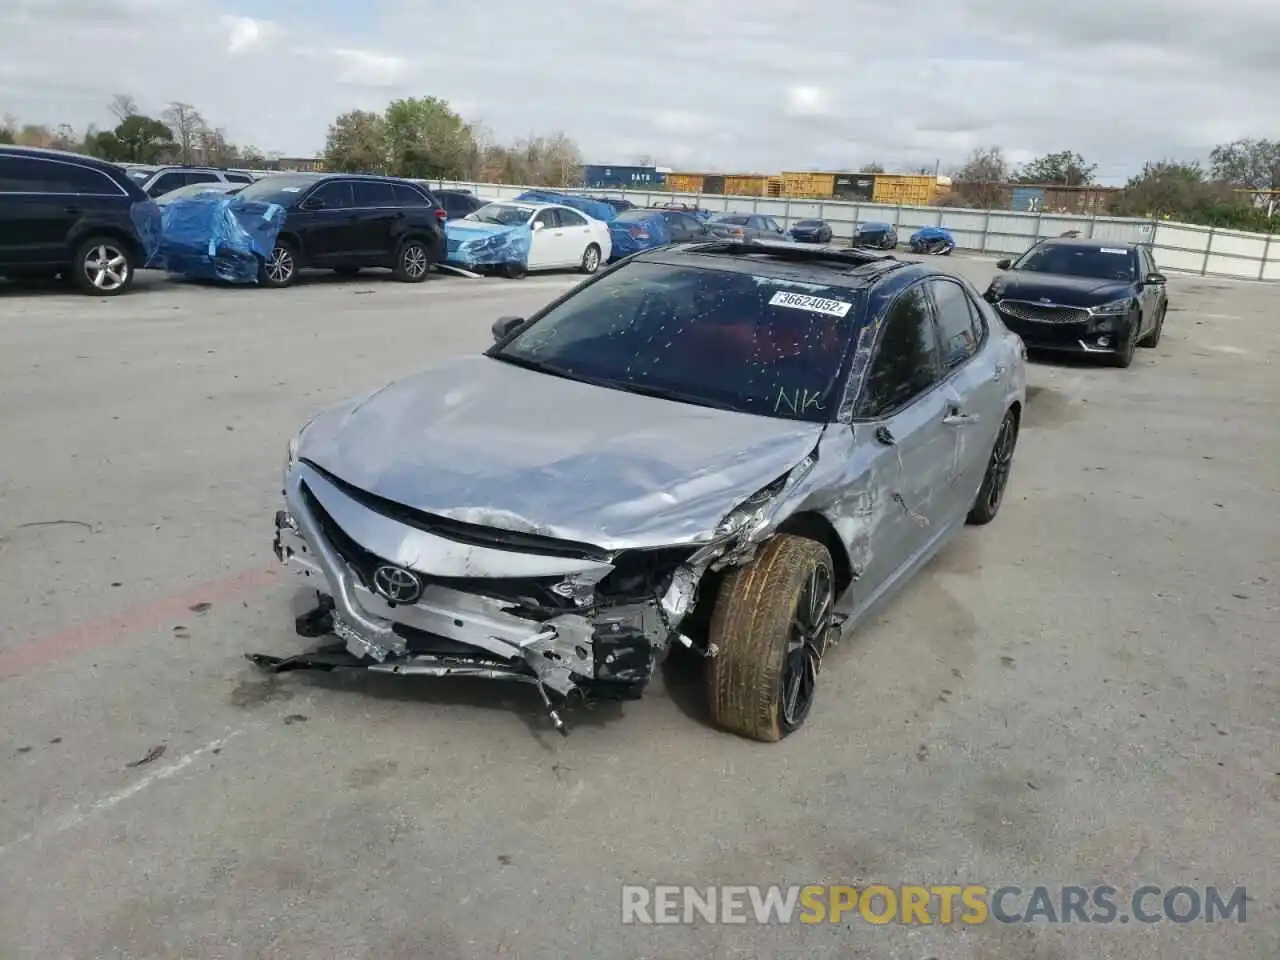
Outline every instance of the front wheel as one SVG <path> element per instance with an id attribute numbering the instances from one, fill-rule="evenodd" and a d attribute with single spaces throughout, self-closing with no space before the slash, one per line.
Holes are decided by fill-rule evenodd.
<path id="1" fill-rule="evenodd" d="M 1152 331 L 1139 345 L 1144 348 L 1154 348 L 1159 344 L 1162 334 L 1163 323 L 1165 318 L 1166 308 L 1162 307 L 1158 314 L 1155 325 Z"/>
<path id="2" fill-rule="evenodd" d="M 1135 313 L 1131 317 L 1123 339 L 1116 352 L 1111 359 L 1112 365 L 1121 368 L 1127 368 L 1131 366 L 1134 358 L 1136 345 L 1140 335 L 1141 323 L 1140 316 Z"/>
<path id="3" fill-rule="evenodd" d="M 298 269 L 297 254 L 289 244 L 278 241 L 268 257 L 262 261 L 259 271 L 259 281 L 262 286 L 278 289 L 290 286 L 296 281 Z"/>
<path id="4" fill-rule="evenodd" d="M 593 243 L 588 245 L 584 252 L 580 267 L 580 271 L 584 274 L 591 275 L 597 272 L 601 263 L 601 251 L 598 245 Z"/>
<path id="5" fill-rule="evenodd" d="M 135 273 L 134 255 L 126 245 L 109 236 L 94 236 L 88 238 L 77 247 L 74 257 L 71 278 L 74 285 L 85 294 L 100 296 L 116 296 L 128 290 L 133 284 Z"/>
<path id="6" fill-rule="evenodd" d="M 966 519 L 971 525 L 984 525 L 991 522 L 999 511 L 1007 485 L 1017 441 L 1019 422 L 1014 410 L 1009 410 L 1003 420 L 990 456 L 988 466 L 976 498 Z"/>
<path id="7" fill-rule="evenodd" d="M 430 269 L 430 259 L 425 243 L 416 239 L 409 239 L 402 244 L 398 252 L 393 272 L 394 278 L 402 282 L 418 283 L 426 279 Z"/>
<path id="8" fill-rule="evenodd" d="M 777 742 L 803 725 L 815 700 L 817 680 L 831 629 L 835 597 L 835 581 L 831 556 L 824 544 L 805 538 L 780 533 L 764 545 L 750 565 L 733 569 L 722 582 L 712 617 L 709 640 L 719 649 L 709 662 L 708 687 L 711 717 L 720 728 L 758 741 Z"/>

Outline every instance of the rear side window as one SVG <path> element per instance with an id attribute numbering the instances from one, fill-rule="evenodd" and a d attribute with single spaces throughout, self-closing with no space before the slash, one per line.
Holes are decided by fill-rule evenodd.
<path id="1" fill-rule="evenodd" d="M 123 195 L 123 190 L 107 175 L 96 170 L 69 163 L 63 163 L 34 158 L 0 157 L 0 192 L 74 194 L 90 194 L 116 196 Z"/>
<path id="2" fill-rule="evenodd" d="M 931 281 L 940 341 L 943 368 L 949 371 L 961 365 L 976 353 L 982 337 L 982 325 L 968 296 L 959 284 L 945 280 Z"/>
<path id="3" fill-rule="evenodd" d="M 221 178 L 217 174 L 205 171 L 189 172 L 185 175 L 186 184 L 190 185 L 193 184 L 221 182 Z"/>
<path id="4" fill-rule="evenodd" d="M 556 211 L 561 227 L 579 227 L 588 225 L 586 219 L 577 213 L 573 211 L 565 209 L 560 209 Z"/>
<path id="5" fill-rule="evenodd" d="M 395 204 L 403 206 L 421 206 L 429 204 L 427 199 L 417 190 L 410 186 L 403 184 L 393 184 L 393 193 Z"/>
<path id="6" fill-rule="evenodd" d="M 253 182 L 252 177 L 242 174 L 229 173 L 224 176 L 228 182 L 246 184 Z"/>
<path id="7" fill-rule="evenodd" d="M 180 172 L 170 172 L 161 175 L 147 190 L 149 196 L 156 197 L 187 184 L 186 175 Z"/>
<path id="8" fill-rule="evenodd" d="M 356 181 L 353 185 L 355 207 L 383 207 L 395 205 L 393 185 L 387 182 L 371 181 Z"/>
<path id="9" fill-rule="evenodd" d="M 860 415 L 866 417 L 883 416 L 900 409 L 931 388 L 941 377 L 937 344 L 930 305 L 922 287 L 918 285 L 904 292 L 888 309 L 881 338 L 864 387 Z"/>

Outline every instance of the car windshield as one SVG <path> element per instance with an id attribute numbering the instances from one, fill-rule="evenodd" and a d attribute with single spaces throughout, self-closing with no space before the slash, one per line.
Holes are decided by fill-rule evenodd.
<path id="1" fill-rule="evenodd" d="M 273 203 L 288 207 L 293 206 L 308 189 L 319 181 L 314 177 L 298 177 L 281 176 L 267 177 L 247 185 L 235 196 L 239 199 L 265 203 Z"/>
<path id="2" fill-rule="evenodd" d="M 799 228 L 816 228 L 821 226 L 821 221 L 815 220 L 802 220 L 794 225 Z"/>
<path id="3" fill-rule="evenodd" d="M 474 211 L 462 219 L 469 221 L 488 223 L 510 226 L 522 225 L 526 223 L 535 211 L 534 207 L 499 203 L 490 203 Z"/>
<path id="4" fill-rule="evenodd" d="M 1013 270 L 1095 279 L 1129 281 L 1135 277 L 1133 258 L 1130 250 L 1122 246 L 1110 247 L 1058 243 L 1054 244 L 1042 244 L 1025 253 L 1013 266 Z"/>
<path id="5" fill-rule="evenodd" d="M 740 272 L 639 262 L 626 265 L 583 287 L 490 355 L 501 360 L 605 387 L 744 413 L 814 422 L 831 421 L 838 407 L 843 368 L 859 323 L 858 292 L 844 287 L 790 281 Z"/>

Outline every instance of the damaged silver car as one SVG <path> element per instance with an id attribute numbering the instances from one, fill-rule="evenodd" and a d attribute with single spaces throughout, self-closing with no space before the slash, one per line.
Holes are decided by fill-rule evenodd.
<path id="1" fill-rule="evenodd" d="M 984 524 L 995 516 L 1007 486 L 1025 395 L 1023 346 L 967 283 L 931 267 L 873 253 L 766 241 L 712 241 L 646 252 L 620 262 L 528 318 L 500 318 L 489 351 L 447 360 L 317 416 L 289 445 L 274 552 L 318 592 L 318 604 L 295 624 L 303 636 L 337 635 L 338 641 L 297 657 L 253 657 L 266 669 L 353 667 L 402 675 L 473 676 L 528 682 L 538 689 L 558 729 L 571 701 L 638 697 L 673 644 L 705 655 L 709 712 L 720 727 L 757 740 L 778 741 L 801 726 L 810 712 L 825 652 L 868 610 L 925 563 L 964 523 Z"/>

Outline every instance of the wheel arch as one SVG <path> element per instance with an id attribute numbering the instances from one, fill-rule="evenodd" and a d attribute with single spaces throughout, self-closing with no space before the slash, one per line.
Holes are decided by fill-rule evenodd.
<path id="1" fill-rule="evenodd" d="M 107 237 L 123 245 L 135 260 L 134 269 L 141 269 L 148 257 L 138 238 L 122 227 L 114 225 L 87 224 L 77 229 L 71 238 L 69 248 L 73 255 L 80 246 L 88 240 L 95 237 Z"/>
<path id="2" fill-rule="evenodd" d="M 831 556 L 836 582 L 836 597 L 841 596 L 854 580 L 853 566 L 847 548 L 829 519 L 824 515 L 815 511 L 803 511 L 791 515 L 779 525 L 776 532 L 810 539 L 823 544 Z"/>

